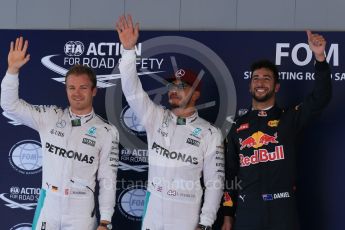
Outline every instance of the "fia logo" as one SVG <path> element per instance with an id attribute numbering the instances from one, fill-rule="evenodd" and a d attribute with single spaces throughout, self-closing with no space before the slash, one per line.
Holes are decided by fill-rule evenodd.
<path id="1" fill-rule="evenodd" d="M 83 43 L 79 41 L 68 41 L 65 45 L 64 47 L 64 51 L 66 55 L 71 56 L 81 56 L 84 52 L 85 48 Z"/>

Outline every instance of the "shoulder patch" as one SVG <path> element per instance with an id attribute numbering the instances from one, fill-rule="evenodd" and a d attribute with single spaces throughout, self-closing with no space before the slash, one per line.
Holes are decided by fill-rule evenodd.
<path id="1" fill-rule="evenodd" d="M 240 125 L 236 130 L 238 132 L 244 130 L 249 129 L 249 123 L 244 123 Z"/>
<path id="2" fill-rule="evenodd" d="M 236 124 L 236 122 L 233 115 L 229 115 L 231 116 L 226 117 L 226 119 L 229 123 L 234 124 Z"/>
<path id="3" fill-rule="evenodd" d="M 241 109 L 239 110 L 238 111 L 238 116 L 240 117 L 248 113 L 249 110 L 247 109 Z"/>
<path id="4" fill-rule="evenodd" d="M 225 192 L 224 195 L 224 199 L 223 206 L 228 207 L 233 207 L 233 202 L 231 198 L 231 197 L 228 192 Z"/>

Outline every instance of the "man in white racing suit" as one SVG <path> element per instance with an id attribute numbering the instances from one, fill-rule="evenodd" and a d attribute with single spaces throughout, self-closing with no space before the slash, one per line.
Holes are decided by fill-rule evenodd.
<path id="1" fill-rule="evenodd" d="M 143 230 L 175 230 L 210 229 L 215 219 L 222 195 L 224 178 L 224 162 L 222 136 L 220 130 L 198 116 L 195 104 L 200 95 L 200 86 L 198 76 L 193 71 L 180 69 L 176 71 L 175 76 L 171 81 L 168 94 L 171 110 L 165 109 L 152 101 L 143 89 L 136 70 L 136 57 L 134 47 L 137 41 L 139 33 L 139 25 L 134 26 L 130 15 L 127 18 L 122 15 L 115 26 L 124 49 L 119 67 L 120 68 L 122 89 L 129 104 L 139 118 L 146 130 L 149 150 L 149 168 L 148 183 L 142 227 Z M 203 192 L 200 180 L 202 176 L 205 187 L 204 198 L 202 203 Z"/>
<path id="2" fill-rule="evenodd" d="M 69 108 L 63 109 L 56 106 L 37 106 L 31 105 L 18 97 L 19 80 L 18 76 L 20 68 L 29 61 L 30 56 L 26 53 L 28 46 L 28 41 L 24 41 L 21 36 L 11 43 L 10 51 L 8 57 L 8 69 L 1 85 L 1 106 L 11 117 L 29 127 L 38 131 L 41 139 L 42 147 L 42 187 L 33 223 L 33 229 L 60 230 L 93 230 L 97 228 L 98 230 L 111 229 L 111 219 L 114 211 L 116 186 L 116 178 L 118 162 L 118 146 L 119 138 L 117 129 L 103 120 L 94 113 L 92 105 L 93 98 L 96 94 L 96 77 L 91 68 L 83 66 L 73 66 L 66 75 L 66 87 L 68 99 L 70 104 Z M 99 193 L 98 200 L 101 221 L 98 228 L 95 215 L 95 192 L 96 178 L 99 183 Z"/>

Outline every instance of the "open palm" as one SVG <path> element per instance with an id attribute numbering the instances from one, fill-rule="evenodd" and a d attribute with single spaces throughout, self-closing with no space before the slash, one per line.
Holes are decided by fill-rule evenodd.
<path id="1" fill-rule="evenodd" d="M 120 41 L 125 49 L 133 49 L 135 45 L 137 42 L 139 35 L 139 25 L 137 22 L 134 27 L 131 15 L 128 15 L 127 18 L 125 16 L 121 16 L 116 24 L 116 29 L 118 33 Z"/>
<path id="2" fill-rule="evenodd" d="M 21 67 L 29 61 L 30 57 L 30 55 L 26 53 L 27 51 L 28 46 L 28 42 L 27 39 L 24 43 L 23 37 L 21 37 L 16 39 L 15 43 L 12 41 L 10 45 L 10 50 L 8 56 L 8 68 L 11 73 L 17 73 Z"/>

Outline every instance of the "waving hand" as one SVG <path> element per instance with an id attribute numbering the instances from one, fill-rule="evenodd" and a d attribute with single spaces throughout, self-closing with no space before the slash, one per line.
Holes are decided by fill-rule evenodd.
<path id="1" fill-rule="evenodd" d="M 136 23 L 134 27 L 133 22 L 131 15 L 127 15 L 127 19 L 125 15 L 121 16 L 116 24 L 116 29 L 118 33 L 120 41 L 125 49 L 133 49 L 135 45 L 137 42 L 139 35 L 139 23 Z"/>
<path id="2" fill-rule="evenodd" d="M 12 41 L 10 45 L 10 50 L 8 56 L 8 72 L 12 74 L 17 74 L 22 66 L 28 62 L 30 58 L 30 54 L 27 54 L 28 42 L 26 39 L 24 43 L 23 37 L 19 37 L 21 38 L 17 38 L 15 42 Z"/>

